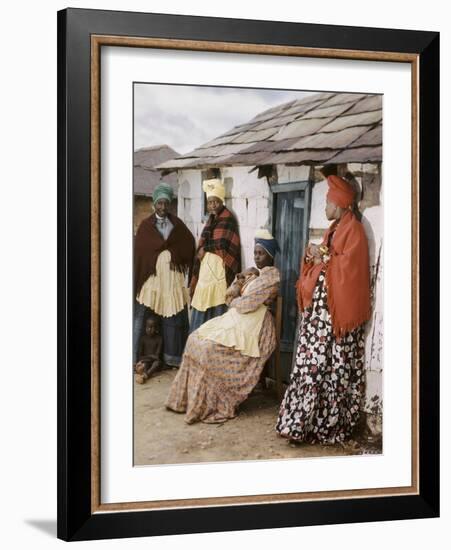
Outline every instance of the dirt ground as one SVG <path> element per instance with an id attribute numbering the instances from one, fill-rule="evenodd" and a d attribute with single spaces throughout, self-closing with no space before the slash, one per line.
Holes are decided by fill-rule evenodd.
<path id="1" fill-rule="evenodd" d="M 272 391 L 257 388 L 241 406 L 237 417 L 223 424 L 211 424 L 197 423 L 189 425 L 184 422 L 184 415 L 168 411 L 163 405 L 176 372 L 174 369 L 160 371 L 144 384 L 134 384 L 134 465 L 190 463 L 264 459 L 278 459 L 320 457 L 362 454 L 373 454 L 381 451 L 360 441 L 352 440 L 345 445 L 325 446 L 306 444 L 293 444 L 278 436 L 274 429 L 279 403 Z"/>

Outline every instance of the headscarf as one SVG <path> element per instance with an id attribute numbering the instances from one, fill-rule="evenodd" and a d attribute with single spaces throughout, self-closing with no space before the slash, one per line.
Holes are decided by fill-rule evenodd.
<path id="1" fill-rule="evenodd" d="M 170 204 L 173 199 L 173 191 L 172 187 L 164 183 L 162 183 L 157 186 L 154 190 L 152 195 L 153 203 L 155 204 L 158 200 L 162 199 L 166 199 Z"/>
<path id="2" fill-rule="evenodd" d="M 329 186 L 329 190 L 327 194 L 327 199 L 342 208 L 347 208 L 352 205 L 355 195 L 354 189 L 352 187 L 347 181 L 340 177 L 335 175 L 331 175 L 327 177 L 327 181 Z"/>
<path id="3" fill-rule="evenodd" d="M 212 196 L 218 197 L 220 199 L 224 202 L 225 196 L 225 187 L 221 180 L 217 178 L 206 180 L 203 181 L 203 189 L 207 196 L 207 199 Z"/>
<path id="4" fill-rule="evenodd" d="M 280 249 L 277 241 L 267 229 L 260 229 L 256 231 L 254 240 L 256 244 L 260 245 L 273 259 L 275 255 Z"/>

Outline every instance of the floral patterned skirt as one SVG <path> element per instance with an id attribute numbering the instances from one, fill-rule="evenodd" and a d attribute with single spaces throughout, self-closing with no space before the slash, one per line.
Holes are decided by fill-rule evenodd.
<path id="1" fill-rule="evenodd" d="M 339 343 L 334 336 L 327 301 L 327 291 L 324 272 L 321 272 L 314 291 L 312 306 L 304 311 L 299 332 L 295 364 L 291 375 L 290 382 L 280 407 L 276 430 L 280 435 L 291 440 L 325 444 L 333 444 L 344 441 L 351 436 L 352 431 L 359 419 L 361 402 L 364 394 L 364 324 L 349 332 Z"/>

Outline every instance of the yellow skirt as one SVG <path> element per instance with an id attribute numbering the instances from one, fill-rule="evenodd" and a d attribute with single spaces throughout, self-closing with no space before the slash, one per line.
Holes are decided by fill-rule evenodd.
<path id="1" fill-rule="evenodd" d="M 194 295 L 192 299 L 191 306 L 200 311 L 205 311 L 208 309 L 225 303 L 225 296 L 227 288 L 225 269 L 223 261 L 219 256 L 214 253 L 206 252 L 201 262 L 198 281 L 195 290 Z"/>

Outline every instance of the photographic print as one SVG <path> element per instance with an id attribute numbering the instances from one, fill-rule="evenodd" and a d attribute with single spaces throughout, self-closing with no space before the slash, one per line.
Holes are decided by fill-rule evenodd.
<path id="1" fill-rule="evenodd" d="M 59 12 L 58 31 L 59 333 L 58 410 L 58 535 L 64 541 L 434 517 L 439 515 L 438 236 L 438 187 L 438 145 L 439 35 L 431 32 L 121 12 L 70 9 Z"/>
<path id="2" fill-rule="evenodd" d="M 136 81 L 133 86 L 133 240 L 133 375 L 134 466 L 192 463 L 317 458 L 378 454 L 383 452 L 383 281 L 382 94 L 324 90 L 294 90 L 163 84 Z"/>

